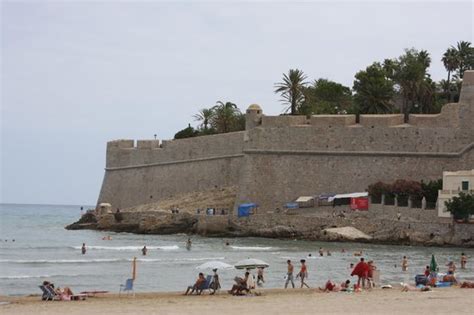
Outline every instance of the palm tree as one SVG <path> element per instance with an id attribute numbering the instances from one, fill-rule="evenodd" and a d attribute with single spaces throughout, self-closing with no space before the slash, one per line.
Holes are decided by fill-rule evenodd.
<path id="1" fill-rule="evenodd" d="M 386 75 L 387 73 L 380 63 L 374 63 L 366 68 L 366 70 L 359 71 L 355 76 L 355 79 L 353 89 L 355 93 L 354 96 L 354 100 L 358 114 L 380 114 L 391 113 L 393 109 L 392 99 L 394 95 L 394 83 Z"/>
<path id="2" fill-rule="evenodd" d="M 202 121 L 201 126 L 202 127 L 204 127 L 204 130 L 207 130 L 211 120 L 214 114 L 214 112 L 212 108 L 202 108 L 198 113 L 198 114 L 193 115 L 196 121 Z"/>
<path id="3" fill-rule="evenodd" d="M 218 133 L 224 133 L 234 131 L 234 128 L 237 123 L 237 119 L 240 113 L 240 111 L 234 103 L 230 102 L 226 102 L 218 101 L 212 109 L 214 113 L 211 119 L 211 125 L 215 128 Z"/>
<path id="4" fill-rule="evenodd" d="M 451 93 L 449 88 L 450 87 L 451 77 L 451 72 L 456 70 L 459 66 L 460 62 L 460 59 L 457 50 L 452 47 L 447 49 L 443 56 L 441 60 L 443 63 L 448 73 L 447 83 L 443 85 L 449 89 L 449 90 L 445 90 L 446 95 L 447 93 L 448 99 L 448 103 L 451 99 Z"/>
<path id="5" fill-rule="evenodd" d="M 280 93 L 283 103 L 288 106 L 285 110 L 286 113 L 289 109 L 291 115 L 296 115 L 300 106 L 304 100 L 304 87 L 309 83 L 305 82 L 307 76 L 301 70 L 297 69 L 289 69 L 288 75 L 283 73 L 283 81 L 275 84 L 275 93 Z"/>
<path id="6" fill-rule="evenodd" d="M 462 78 L 465 70 L 467 70 L 472 69 L 470 68 L 474 66 L 473 64 L 474 54 L 474 47 L 470 47 L 471 43 L 466 41 L 460 41 L 462 42 L 458 42 L 456 47 L 451 47 L 456 50 L 459 57 L 459 64 L 458 66 L 460 78 Z"/>

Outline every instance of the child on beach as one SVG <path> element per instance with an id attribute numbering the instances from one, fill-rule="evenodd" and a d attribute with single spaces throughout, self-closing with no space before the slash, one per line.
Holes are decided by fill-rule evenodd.
<path id="1" fill-rule="evenodd" d="M 299 261 L 301 262 L 301 268 L 299 274 L 298 272 L 297 278 L 300 277 L 301 281 L 301 288 L 303 288 L 303 286 L 307 286 L 305 287 L 310 288 L 305 282 L 305 280 L 308 276 L 307 267 L 305 264 L 305 260 L 303 259 Z"/>

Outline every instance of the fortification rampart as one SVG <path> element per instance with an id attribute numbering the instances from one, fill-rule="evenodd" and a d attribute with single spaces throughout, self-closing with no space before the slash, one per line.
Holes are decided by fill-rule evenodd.
<path id="1" fill-rule="evenodd" d="M 257 105 L 251 105 L 246 112 L 246 131 L 170 141 L 146 140 L 124 140 L 108 142 L 107 149 L 106 173 L 98 202 L 110 202 L 115 207 L 126 207 L 150 202 L 179 193 L 204 190 L 217 186 L 239 186 L 236 203 L 251 201 L 258 203 L 264 208 L 271 210 L 302 195 L 313 195 L 332 192 L 339 193 L 365 190 L 369 184 L 379 181 L 392 181 L 398 179 L 428 180 L 440 178 L 445 170 L 474 169 L 474 95 L 474 71 L 466 71 L 459 104 L 447 104 L 439 115 L 410 115 L 408 124 L 404 123 L 403 115 L 361 115 L 357 124 L 355 115 L 318 115 L 308 118 L 304 116 L 264 116 L 261 108 Z"/>

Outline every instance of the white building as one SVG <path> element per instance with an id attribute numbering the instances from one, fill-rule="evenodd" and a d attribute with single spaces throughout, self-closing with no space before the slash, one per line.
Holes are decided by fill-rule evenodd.
<path id="1" fill-rule="evenodd" d="M 474 193 L 474 169 L 472 170 L 450 172 L 448 171 L 443 172 L 443 189 L 438 191 L 438 217 L 449 217 L 452 215 L 446 210 L 445 201 L 446 201 L 459 194 L 459 192 L 467 192 Z"/>

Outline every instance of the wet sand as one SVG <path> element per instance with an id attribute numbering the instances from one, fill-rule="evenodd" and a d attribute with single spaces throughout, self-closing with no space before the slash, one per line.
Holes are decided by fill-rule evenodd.
<path id="1" fill-rule="evenodd" d="M 115 294 L 110 294 L 88 298 L 84 301 L 41 301 L 39 296 L 19 297 L 0 297 L 0 301 L 7 301 L 12 303 L 5 305 L 0 305 L 0 313 L 4 315 L 37 314 L 66 314 L 70 315 L 83 314 L 95 315 L 104 314 L 197 314 L 201 315 L 208 314 L 238 315 L 245 314 L 344 314 L 471 314 L 474 307 L 474 289 L 446 288 L 435 289 L 430 292 L 403 292 L 398 288 L 384 290 L 380 289 L 358 293 L 347 293 L 343 292 L 323 293 L 313 289 L 276 289 L 260 290 L 262 296 L 232 296 L 223 292 L 214 296 L 205 295 L 199 296 L 183 296 L 181 292 L 159 293 L 144 293 L 119 297 Z"/>

